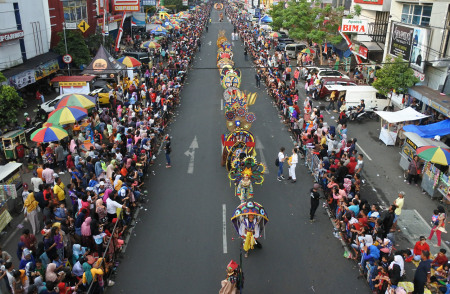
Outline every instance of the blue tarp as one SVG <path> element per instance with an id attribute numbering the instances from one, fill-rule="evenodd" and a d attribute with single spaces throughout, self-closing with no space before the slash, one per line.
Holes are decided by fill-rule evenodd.
<path id="1" fill-rule="evenodd" d="M 413 132 L 424 138 L 434 138 L 436 135 L 443 136 L 450 134 L 450 119 L 448 119 L 437 123 L 426 125 L 417 126 L 415 125 L 407 125 L 403 127 L 404 131 L 407 132 Z"/>
<path id="2" fill-rule="evenodd" d="M 261 18 L 261 22 L 268 23 L 272 23 L 273 21 L 271 17 L 267 15 L 265 15 L 265 16 Z"/>

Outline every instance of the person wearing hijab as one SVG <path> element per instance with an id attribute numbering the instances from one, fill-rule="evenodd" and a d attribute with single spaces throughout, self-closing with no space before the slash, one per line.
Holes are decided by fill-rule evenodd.
<path id="1" fill-rule="evenodd" d="M 114 185 L 114 189 L 117 191 L 119 191 L 122 186 L 123 183 L 121 179 L 121 175 L 120 174 L 115 176 Z"/>
<path id="2" fill-rule="evenodd" d="M 73 170 L 75 166 L 74 162 L 73 157 L 70 153 L 67 157 L 66 166 L 69 171 L 72 171 Z"/>
<path id="3" fill-rule="evenodd" d="M 82 277 L 84 273 L 82 265 L 80 261 L 76 261 L 74 264 L 73 269 L 72 267 L 72 272 L 76 277 L 80 278 Z"/>
<path id="4" fill-rule="evenodd" d="M 405 274 L 404 265 L 404 261 L 401 255 L 395 255 L 393 260 L 390 264 L 388 268 L 388 272 L 390 280 L 392 285 L 397 286 L 400 281 L 401 277 Z"/>
<path id="5" fill-rule="evenodd" d="M 97 160 L 95 164 L 95 173 L 97 178 L 100 178 L 101 174 L 102 176 L 103 171 L 100 160 Z"/>
<path id="6" fill-rule="evenodd" d="M 93 277 L 91 271 L 92 267 L 86 262 L 84 262 L 82 266 L 84 272 L 81 280 L 83 285 L 87 289 L 92 282 L 93 281 Z"/>
<path id="7" fill-rule="evenodd" d="M 97 199 L 96 202 L 96 214 L 97 212 L 99 222 L 103 224 L 107 221 L 107 212 L 106 207 L 104 204 L 103 199 Z"/>
<path id="8" fill-rule="evenodd" d="M 110 164 L 107 166 L 106 175 L 108 179 L 112 179 L 112 175 L 114 171 L 116 166 L 116 162 L 115 160 L 111 160 Z"/>
<path id="9" fill-rule="evenodd" d="M 55 271 L 57 267 L 55 263 L 49 263 L 46 270 L 45 280 L 48 282 L 54 282 L 56 281 L 58 277 Z"/>
<path id="10" fill-rule="evenodd" d="M 90 247 L 91 243 L 91 230 L 90 226 L 92 219 L 91 217 L 87 217 L 81 226 L 82 244 L 85 246 Z"/>
<path id="11" fill-rule="evenodd" d="M 72 256 L 72 264 L 74 264 L 78 261 L 80 257 L 84 255 L 86 252 L 85 248 L 83 247 L 79 244 L 74 244 L 72 248 L 73 255 Z"/>

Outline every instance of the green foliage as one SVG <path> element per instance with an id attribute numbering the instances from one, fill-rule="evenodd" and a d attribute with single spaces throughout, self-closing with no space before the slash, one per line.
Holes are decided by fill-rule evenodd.
<path id="1" fill-rule="evenodd" d="M 176 10 L 176 12 L 181 11 L 183 8 L 182 0 L 164 0 L 164 5 L 166 8 L 170 8 Z"/>
<path id="2" fill-rule="evenodd" d="M 271 8 L 269 12 L 273 20 L 272 26 L 275 30 L 284 29 L 288 30 L 290 38 L 306 41 L 308 43 L 315 43 L 322 44 L 326 41 L 335 44 L 339 43 L 342 38 L 338 32 L 338 28 L 342 21 L 344 7 L 333 8 L 331 5 L 322 5 L 320 0 L 311 3 L 306 0 L 299 0 L 297 1 L 290 1 L 287 3 L 288 7 L 284 7 L 285 2 L 281 2 Z M 320 54 L 320 58 L 323 56 Z"/>
<path id="3" fill-rule="evenodd" d="M 361 15 L 362 8 L 361 7 L 359 4 L 355 4 L 357 5 L 354 5 L 353 10 L 354 8 L 354 15 L 359 16 Z"/>
<path id="4" fill-rule="evenodd" d="M 11 124 L 15 124 L 17 121 L 17 117 L 19 109 L 23 104 L 23 100 L 18 94 L 16 90 L 12 87 L 8 85 L 0 85 L 0 126 L 5 126 Z M 7 80 L 0 71 L 0 83 L 1 83 Z"/>
<path id="5" fill-rule="evenodd" d="M 91 56 L 88 48 L 82 34 L 79 30 L 66 30 L 67 48 L 68 53 L 72 56 L 73 60 L 73 64 L 78 66 L 84 64 L 89 64 L 91 60 Z M 58 54 L 62 55 L 66 54 L 64 40 L 64 36 L 63 31 L 57 34 L 60 38 L 60 41 L 54 49 Z"/>
<path id="6" fill-rule="evenodd" d="M 110 49 L 115 43 L 115 42 L 111 36 L 105 36 L 105 41 L 103 45 L 103 36 L 102 34 L 94 34 L 90 36 L 85 41 L 90 53 L 92 56 L 96 54 L 101 44 L 102 44 L 108 52 L 109 47 Z"/>
<path id="7" fill-rule="evenodd" d="M 392 58 L 389 54 L 386 59 L 387 64 L 384 65 L 383 68 L 377 71 L 376 74 L 377 79 L 373 82 L 372 86 L 376 88 L 381 94 L 387 96 L 393 89 L 398 94 L 406 94 L 409 87 L 412 87 L 415 83 L 420 82 L 418 78 L 414 76 L 414 71 L 409 67 L 409 63 L 404 61 L 401 57 Z"/>

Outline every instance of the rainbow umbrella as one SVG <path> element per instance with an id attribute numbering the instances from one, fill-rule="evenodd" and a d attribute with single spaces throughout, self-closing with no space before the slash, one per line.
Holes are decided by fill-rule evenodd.
<path id="1" fill-rule="evenodd" d="M 68 95 L 64 95 L 62 99 L 55 105 L 55 109 L 67 106 L 76 106 L 88 109 L 95 107 L 95 98 L 92 97 L 87 95 L 79 94 L 66 94 Z"/>
<path id="2" fill-rule="evenodd" d="M 306 48 L 304 49 L 300 52 L 309 54 L 313 54 L 316 52 L 314 50 L 309 48 Z"/>
<path id="3" fill-rule="evenodd" d="M 141 48 L 153 48 L 153 49 L 161 47 L 162 46 L 158 43 L 153 41 L 147 41 L 142 44 L 141 43 Z"/>
<path id="4" fill-rule="evenodd" d="M 127 66 L 128 67 L 137 67 L 142 65 L 142 63 L 135 58 L 133 57 L 127 56 L 126 56 L 119 58 L 118 61 L 123 64 Z"/>
<path id="5" fill-rule="evenodd" d="M 68 134 L 65 130 L 58 126 L 47 126 L 49 127 L 44 127 L 37 130 L 32 133 L 30 137 L 32 141 L 37 142 L 49 142 L 58 141 L 68 136 Z"/>
<path id="6" fill-rule="evenodd" d="M 424 146 L 417 149 L 416 148 L 416 153 L 418 156 L 426 161 L 430 161 L 430 162 L 442 165 L 449 165 L 450 163 L 450 150 L 448 149 L 429 145 L 431 146 Z"/>
<path id="7" fill-rule="evenodd" d="M 151 31 L 152 34 L 163 34 L 167 33 L 167 31 L 163 26 L 159 25 L 152 30 Z"/>
<path id="8" fill-rule="evenodd" d="M 75 106 L 67 106 L 55 110 L 50 113 L 47 122 L 49 122 L 55 125 L 63 125 L 67 124 L 74 123 L 78 121 L 87 116 L 87 110 L 81 107 Z"/>
<path id="9" fill-rule="evenodd" d="M 169 30 L 174 28 L 174 26 L 171 22 L 167 20 L 168 21 L 165 21 L 162 25 L 164 28 Z"/>
<path id="10" fill-rule="evenodd" d="M 270 37 L 274 38 L 278 38 L 278 36 L 279 36 L 277 32 L 272 32 L 271 34 L 270 32 Z"/>

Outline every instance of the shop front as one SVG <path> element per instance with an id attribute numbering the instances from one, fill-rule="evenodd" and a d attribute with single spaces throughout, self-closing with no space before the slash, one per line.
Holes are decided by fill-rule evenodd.
<path id="1" fill-rule="evenodd" d="M 450 116 L 450 99 L 447 95 L 443 94 L 438 91 L 425 86 L 414 86 L 408 89 L 408 94 L 413 98 L 415 98 L 420 101 L 425 105 L 432 108 L 437 111 L 441 114 L 445 116 L 446 118 Z"/>

